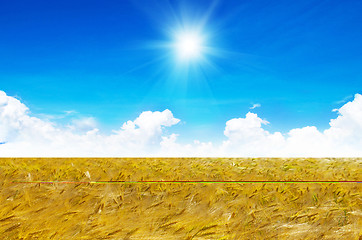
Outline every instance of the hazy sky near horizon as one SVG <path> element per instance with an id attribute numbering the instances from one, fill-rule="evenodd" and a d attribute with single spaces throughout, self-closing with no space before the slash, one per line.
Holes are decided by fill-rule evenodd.
<path id="1" fill-rule="evenodd" d="M 0 3 L 0 90 L 22 102 L 29 110 L 28 115 L 64 127 L 85 125 L 96 126 L 105 134 L 109 134 L 129 120 L 134 120 L 146 111 L 159 112 L 169 109 L 179 122 L 170 124 L 162 135 L 178 134 L 178 141 L 186 143 L 196 139 L 205 142 L 211 141 L 219 143 L 229 138 L 225 136 L 225 123 L 231 119 L 244 118 L 248 112 L 255 113 L 263 122 L 263 128 L 270 132 L 288 133 L 291 129 L 315 126 L 320 132 L 330 128 L 330 120 L 338 117 L 338 109 L 355 99 L 355 94 L 362 93 L 362 28 L 361 1 L 339 1 L 335 0 L 315 1 L 268 1 L 210 0 L 190 1 L 152 0 L 98 1 L 90 0 L 68 1 L 4 1 Z M 195 33 L 200 40 L 196 57 L 180 60 L 178 35 L 187 32 Z M 3 143 L 9 141 L 4 137 Z"/>

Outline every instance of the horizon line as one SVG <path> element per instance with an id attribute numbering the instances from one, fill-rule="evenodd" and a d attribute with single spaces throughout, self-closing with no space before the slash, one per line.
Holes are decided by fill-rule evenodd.
<path id="1" fill-rule="evenodd" d="M 354 181 L 330 181 L 326 180 L 316 181 L 300 180 L 292 181 L 294 180 L 289 181 L 279 180 L 274 181 L 272 180 L 267 181 L 265 180 L 260 180 L 238 181 L 215 181 L 199 180 L 201 181 L 181 180 L 174 181 L 168 180 L 151 180 L 131 181 L 118 180 L 114 181 L 13 181 L 9 183 L 16 184 L 129 184 L 150 183 L 148 184 L 155 183 L 176 183 L 185 184 L 189 183 L 191 184 L 214 183 L 212 184 L 223 183 L 252 183 L 362 183 L 362 180 Z"/>

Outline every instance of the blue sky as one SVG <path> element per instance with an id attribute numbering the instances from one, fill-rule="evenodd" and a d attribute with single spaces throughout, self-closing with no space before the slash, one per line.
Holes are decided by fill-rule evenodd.
<path id="1" fill-rule="evenodd" d="M 290 129 L 312 125 L 322 130 L 329 127 L 329 120 L 338 116 L 332 110 L 353 99 L 354 94 L 361 93 L 362 79 L 362 28 L 361 1 L 207 1 L 70 1 L 3 1 L 0 5 L 0 88 L 10 96 L 15 96 L 27 105 L 34 116 L 61 115 L 66 111 L 76 111 L 65 118 L 93 116 L 105 131 L 118 128 L 125 121 L 136 118 L 143 111 L 162 111 L 168 108 L 181 122 L 173 129 L 183 139 L 213 140 L 222 138 L 225 124 L 229 119 L 243 117 L 249 110 L 271 123 L 264 128 L 272 132 L 277 131 L 286 132 Z M 173 39 L 169 32 L 178 30 L 181 24 L 185 28 L 203 27 L 201 33 L 207 36 L 206 44 L 214 50 L 213 54 L 205 54 L 206 61 L 196 61 L 189 63 L 189 74 L 185 73 L 188 68 L 175 60 L 173 50 L 158 43 L 172 43 Z M 262 106 L 252 110 L 248 109 L 256 102 Z M 59 118 L 59 124 L 67 119 Z"/>

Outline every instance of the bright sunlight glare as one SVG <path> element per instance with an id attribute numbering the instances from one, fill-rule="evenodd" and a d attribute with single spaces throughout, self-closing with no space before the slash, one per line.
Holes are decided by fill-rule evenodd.
<path id="1" fill-rule="evenodd" d="M 175 46 L 177 53 L 178 57 L 182 60 L 186 60 L 191 61 L 189 60 L 195 59 L 201 56 L 202 50 L 202 39 L 200 35 L 196 33 L 190 32 L 183 32 L 178 34 L 175 40 L 176 42 Z"/>

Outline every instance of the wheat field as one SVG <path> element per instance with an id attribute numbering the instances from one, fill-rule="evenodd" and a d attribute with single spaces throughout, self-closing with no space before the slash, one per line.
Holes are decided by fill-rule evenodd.
<path id="1" fill-rule="evenodd" d="M 229 158 L 133 158 L 129 159 L 103 158 L 67 158 L 31 159 L 5 158 L 0 160 L 0 233 L 1 239 L 304 239 L 362 239 L 362 201 L 361 194 L 362 184 L 355 182 L 307 182 L 301 183 L 296 181 L 362 181 L 362 159 L 333 159 Z M 139 181 L 195 181 L 193 182 L 143 182 Z M 267 181 L 265 182 L 223 182 L 221 181 Z"/>

